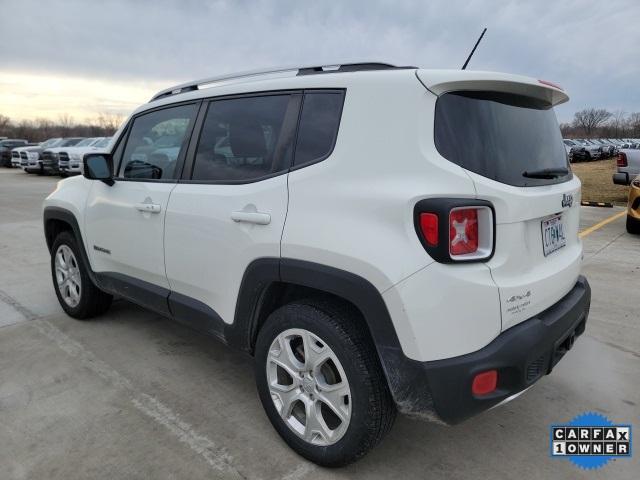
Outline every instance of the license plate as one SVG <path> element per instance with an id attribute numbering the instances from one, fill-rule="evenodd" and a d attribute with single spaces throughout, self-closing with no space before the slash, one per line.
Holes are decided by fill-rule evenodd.
<path id="1" fill-rule="evenodd" d="M 566 239 L 563 221 L 561 215 L 560 215 L 541 221 L 543 250 L 545 257 L 566 245 Z"/>

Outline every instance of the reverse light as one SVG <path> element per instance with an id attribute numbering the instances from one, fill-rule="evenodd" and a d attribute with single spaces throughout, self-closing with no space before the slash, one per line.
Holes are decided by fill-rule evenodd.
<path id="1" fill-rule="evenodd" d="M 627 167 L 628 165 L 627 157 L 625 153 L 621 152 L 618 155 L 617 162 L 617 166 L 620 167 Z"/>
<path id="2" fill-rule="evenodd" d="M 452 256 L 459 255 L 474 254 L 478 249 L 478 236 L 479 232 L 478 219 L 478 213 L 476 208 L 458 208 L 451 211 L 449 217 L 449 251 Z"/>
<path id="3" fill-rule="evenodd" d="M 498 375 L 497 370 L 489 370 L 478 374 L 474 377 L 472 385 L 472 391 L 473 395 L 479 396 L 486 395 L 495 391 L 497 387 Z"/>

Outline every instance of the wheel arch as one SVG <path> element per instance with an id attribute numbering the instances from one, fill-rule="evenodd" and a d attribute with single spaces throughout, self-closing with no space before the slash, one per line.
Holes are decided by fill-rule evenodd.
<path id="1" fill-rule="evenodd" d="M 359 314 L 374 345 L 388 385 L 398 409 L 402 412 L 410 414 L 432 410 L 433 406 L 431 394 L 419 363 L 409 359 L 404 355 L 387 307 L 381 294 L 372 283 L 357 275 L 337 268 L 302 260 L 269 258 L 256 260 L 249 265 L 244 274 L 238 297 L 234 323 L 227 326 L 224 337 L 229 344 L 252 355 L 260 327 L 271 312 L 280 306 L 297 299 L 318 295 L 350 304 Z"/>
<path id="2" fill-rule="evenodd" d="M 78 221 L 75 215 L 70 211 L 61 207 L 49 206 L 44 208 L 43 216 L 44 232 L 47 245 L 49 252 L 51 252 L 55 239 L 60 232 L 65 231 L 70 231 L 74 236 L 77 242 L 83 260 L 88 267 L 87 271 L 92 281 L 97 284 L 96 279 L 87 254 Z"/>

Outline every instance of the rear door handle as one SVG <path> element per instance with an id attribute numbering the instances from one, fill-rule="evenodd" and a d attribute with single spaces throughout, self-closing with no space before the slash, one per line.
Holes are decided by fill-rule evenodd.
<path id="1" fill-rule="evenodd" d="M 271 216 L 267 213 L 255 212 L 239 211 L 235 211 L 231 213 L 231 219 L 236 222 L 243 222 L 257 224 L 261 225 L 265 225 L 269 224 L 271 220 Z"/>
<path id="2" fill-rule="evenodd" d="M 161 212 L 161 205 L 152 203 L 139 203 L 135 205 L 136 209 L 141 212 L 152 213 L 156 214 Z"/>

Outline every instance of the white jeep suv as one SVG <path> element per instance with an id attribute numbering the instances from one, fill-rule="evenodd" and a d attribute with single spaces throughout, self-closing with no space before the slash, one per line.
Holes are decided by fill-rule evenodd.
<path id="1" fill-rule="evenodd" d="M 124 298 L 212 335 L 224 343 L 254 355 L 258 393 L 272 425 L 293 449 L 318 464 L 339 467 L 360 457 L 377 444 L 392 425 L 397 412 L 452 425 L 518 395 L 551 370 L 584 331 L 590 304 L 590 287 L 581 274 L 582 245 L 578 236 L 580 183 L 570 170 L 553 107 L 569 98 L 558 86 L 526 77 L 490 72 L 430 70 L 369 63 L 286 69 L 213 78 L 169 88 L 135 111 L 115 136 L 108 154 L 85 154 L 83 176 L 63 180 L 44 203 L 44 226 L 55 290 L 63 309 L 74 318 L 87 319 L 107 311 L 113 296 Z"/>

